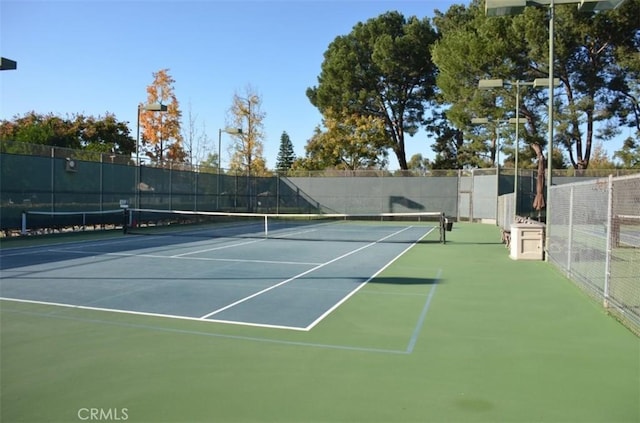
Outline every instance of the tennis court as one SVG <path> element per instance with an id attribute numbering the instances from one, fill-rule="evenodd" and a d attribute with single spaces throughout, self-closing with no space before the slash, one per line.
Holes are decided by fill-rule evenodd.
<path id="1" fill-rule="evenodd" d="M 9 422 L 81 422 L 93 415 L 109 421 L 156 422 L 635 422 L 640 421 L 640 343 L 637 337 L 547 263 L 510 260 L 495 225 L 456 223 L 445 244 L 440 242 L 437 226 L 427 222 L 359 222 L 353 225 L 340 223 L 309 224 L 269 229 L 268 237 L 262 229 L 209 233 L 198 228 L 188 232 L 151 232 L 86 234 L 45 238 L 45 245 L 4 242 L 1 259 L 1 420 Z"/>
<path id="2" fill-rule="evenodd" d="M 25 301 L 110 311 L 283 328 L 298 330 L 309 330 L 404 252 L 439 228 L 422 222 L 349 222 L 344 220 L 315 222 L 306 220 L 294 224 L 279 222 L 268 233 L 261 219 L 242 221 L 243 216 L 227 215 L 235 221 L 176 228 L 155 227 L 139 232 L 129 230 L 130 235 L 121 239 L 99 240 L 55 246 L 34 247 L 1 252 L 2 296 L 4 300 Z"/>

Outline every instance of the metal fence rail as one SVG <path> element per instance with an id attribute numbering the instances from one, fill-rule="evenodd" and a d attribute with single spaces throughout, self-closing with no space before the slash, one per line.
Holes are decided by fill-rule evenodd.
<path id="1" fill-rule="evenodd" d="M 535 171 L 521 169 L 518 173 L 518 196 L 513 195 L 515 172 L 511 169 L 482 169 L 409 172 L 328 170 L 320 172 L 274 173 L 260 176 L 229 172 L 218 173 L 217 169 L 181 163 L 147 163 L 139 167 L 131 157 L 14 142 L 2 141 L 0 145 L 0 227 L 4 232 L 21 229 L 23 211 L 66 212 L 116 210 L 123 199 L 136 207 L 169 210 L 218 211 L 250 211 L 270 213 L 311 212 L 372 213 L 419 211 L 438 211 L 462 220 L 494 222 L 503 229 L 509 229 L 516 216 L 545 219 L 530 208 L 535 189 Z M 609 311 L 640 335 L 640 174 L 633 170 L 598 170 L 576 174 L 554 171 L 554 185 L 551 190 L 554 215 L 549 216 L 550 233 L 547 259 L 562 270 L 583 289 L 602 302 Z M 630 176 L 612 176 L 633 172 Z"/>
<path id="2" fill-rule="evenodd" d="M 623 177 L 613 177 L 563 185 L 554 186 L 551 191 L 553 207 L 549 222 L 550 232 L 548 251 L 548 260 L 565 272 L 567 276 L 585 291 L 603 303 L 604 307 L 636 333 L 640 335 L 640 174 Z"/>

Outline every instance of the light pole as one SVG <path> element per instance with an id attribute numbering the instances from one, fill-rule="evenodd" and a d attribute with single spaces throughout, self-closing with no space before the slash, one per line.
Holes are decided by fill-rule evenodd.
<path id="1" fill-rule="evenodd" d="M 218 146 L 218 156 L 217 171 L 218 169 L 217 176 L 217 189 L 216 208 L 219 209 L 220 188 L 221 170 L 221 137 L 223 132 L 231 135 L 242 134 L 242 128 L 226 128 L 224 129 L 219 129 Z"/>
<path id="2" fill-rule="evenodd" d="M 496 174 L 496 223 L 498 223 L 497 216 L 498 218 L 499 210 L 498 198 L 500 194 L 500 172 L 499 157 L 500 145 L 499 140 L 500 132 L 497 127 L 503 123 L 507 123 L 509 121 L 501 120 L 493 121 L 488 118 L 472 118 L 471 123 L 474 125 L 483 125 L 491 123 L 496 123 L 495 134 L 496 139 L 495 142 L 495 148 L 496 152 L 495 156 Z"/>
<path id="3" fill-rule="evenodd" d="M 136 141 L 136 208 L 140 207 L 140 139 L 140 117 L 141 111 L 164 112 L 168 110 L 167 106 L 157 102 L 144 105 L 140 103 L 137 108 L 137 125 L 136 132 L 137 130 Z"/>
<path id="4" fill-rule="evenodd" d="M 252 201 L 251 178 L 251 171 L 253 150 L 252 135 L 251 113 L 251 109 L 252 103 L 257 96 L 252 95 L 248 98 L 244 98 L 239 96 L 236 96 L 239 100 L 246 101 L 248 106 L 247 113 L 247 127 L 246 148 L 247 170 L 247 207 L 249 212 L 253 211 L 252 210 Z"/>
<path id="5" fill-rule="evenodd" d="M 478 82 L 478 89 L 486 89 L 501 88 L 505 86 L 516 86 L 516 98 L 514 118 L 509 119 L 509 123 L 515 124 L 515 150 L 514 159 L 515 163 L 514 186 L 514 221 L 517 215 L 518 197 L 518 183 L 519 161 L 519 123 L 526 123 L 526 120 L 521 118 L 519 113 L 520 107 L 520 87 L 523 86 L 544 87 L 549 85 L 549 82 L 547 78 L 537 78 L 529 82 L 519 80 L 513 81 L 504 81 L 501 79 L 483 79 Z M 553 82 L 555 86 L 559 85 L 560 81 L 556 78 Z"/>
<path id="6" fill-rule="evenodd" d="M 501 120 L 497 121 L 493 121 L 488 118 L 472 118 L 471 123 L 474 125 L 483 125 L 488 124 L 493 122 L 498 125 L 506 122 Z M 496 136 L 495 147 L 496 152 L 495 155 L 494 163 L 499 171 L 499 153 L 500 149 L 499 138 L 499 131 L 496 131 L 495 136 Z"/>
<path id="7" fill-rule="evenodd" d="M 137 111 L 137 127 L 136 150 L 136 163 L 139 167 L 140 163 L 139 149 L 140 147 L 140 115 L 141 111 L 166 112 L 168 109 L 167 105 L 164 105 L 160 103 L 152 103 L 145 105 L 139 104 Z"/>
<path id="8" fill-rule="evenodd" d="M 554 21 L 555 5 L 560 4 L 578 4 L 578 9 L 588 12 L 610 10 L 615 9 L 621 5 L 626 0 L 485 0 L 485 12 L 487 16 L 500 16 L 521 14 L 526 6 L 547 6 L 549 9 L 549 60 L 548 85 L 549 91 L 548 110 L 549 108 L 548 129 L 547 176 L 546 220 L 545 239 L 545 261 L 549 259 L 548 249 L 550 238 L 550 198 L 552 182 L 553 125 L 554 69 Z"/>
<path id="9" fill-rule="evenodd" d="M 500 177 L 499 154 L 500 149 L 499 142 L 499 131 L 496 131 L 496 203 L 496 217 L 498 217 L 499 209 L 498 201 L 497 201 L 500 194 Z M 516 171 L 514 183 L 514 194 L 517 189 L 516 180 L 517 182 L 517 170 L 518 162 L 517 164 L 518 137 L 517 130 L 519 122 L 524 122 L 523 118 L 509 118 L 511 119 L 494 121 L 492 121 L 498 125 L 505 123 L 516 124 L 516 133 L 515 137 L 516 141 L 515 169 Z M 487 118 L 472 118 L 471 123 L 475 125 L 487 124 L 493 122 Z M 514 197 L 514 221 L 517 214 L 517 197 Z"/>

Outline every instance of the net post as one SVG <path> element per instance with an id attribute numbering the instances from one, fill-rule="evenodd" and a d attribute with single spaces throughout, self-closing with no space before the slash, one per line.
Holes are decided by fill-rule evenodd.
<path id="1" fill-rule="evenodd" d="M 268 238 L 268 215 L 265 214 L 264 217 L 264 230 L 265 238 Z"/>
<path id="2" fill-rule="evenodd" d="M 27 213 L 24 211 L 22 211 L 21 216 L 21 235 L 27 235 Z"/>
<path id="3" fill-rule="evenodd" d="M 123 208 L 123 234 L 127 235 L 128 225 L 128 216 L 129 218 L 128 208 Z"/>
<path id="4" fill-rule="evenodd" d="M 446 218 L 444 213 L 443 211 L 440 215 L 440 242 L 444 244 L 446 244 L 446 223 L 447 225 Z"/>

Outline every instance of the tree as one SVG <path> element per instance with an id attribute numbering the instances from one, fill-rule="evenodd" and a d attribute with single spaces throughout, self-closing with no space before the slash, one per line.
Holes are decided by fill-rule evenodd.
<path id="1" fill-rule="evenodd" d="M 422 154 L 414 154 L 410 159 L 408 163 L 408 168 L 411 170 L 415 170 L 421 172 L 419 173 L 424 173 L 431 168 L 431 163 L 429 159 L 422 156 Z"/>
<path id="2" fill-rule="evenodd" d="M 285 171 L 291 168 L 292 165 L 296 158 L 293 147 L 293 145 L 286 131 L 282 133 L 279 152 L 277 157 L 276 168 L 279 171 Z"/>
<path id="3" fill-rule="evenodd" d="M 42 115 L 32 111 L 22 116 L 18 116 L 14 117 L 13 121 L 3 121 L 0 127 L 1 139 L 36 144 L 40 144 L 63 148 L 80 149 L 82 148 L 80 133 L 74 117 L 60 117 L 53 114 Z"/>
<path id="4" fill-rule="evenodd" d="M 620 160 L 624 168 L 640 168 L 640 141 L 637 141 L 630 137 L 628 137 L 624 142 L 622 148 L 614 153 L 613 157 Z"/>
<path id="5" fill-rule="evenodd" d="M 434 21 L 442 36 L 432 50 L 433 58 L 439 69 L 438 80 L 442 103 L 449 105 L 446 115 L 453 125 L 468 134 L 473 131 L 469 125 L 472 117 L 490 117 L 500 121 L 515 116 L 515 91 L 514 87 L 482 92 L 477 89 L 477 80 L 501 78 L 507 81 L 530 81 L 548 76 L 548 17 L 546 10 L 532 7 L 526 8 L 523 14 L 497 18 L 485 16 L 482 0 L 473 0 L 469 8 L 454 6 L 445 14 L 437 13 Z M 564 148 L 573 167 L 580 169 L 588 167 L 593 140 L 608 140 L 615 132 L 606 122 L 629 106 L 612 100 L 619 97 L 621 91 L 631 92 L 634 72 L 629 79 L 627 71 L 632 66 L 616 59 L 619 51 L 636 51 L 640 40 L 639 26 L 640 0 L 630 0 L 618 10 L 604 13 L 578 13 L 575 6 L 557 5 L 555 34 L 556 44 L 554 75 L 560 78 L 563 86 L 556 91 L 557 96 L 554 101 L 556 123 L 554 144 Z M 522 89 L 517 115 L 526 120 L 521 137 L 522 145 L 530 147 L 535 153 L 539 167 L 544 175 L 547 119 L 547 90 Z M 556 161 L 554 151 L 553 168 L 562 166 L 564 160 Z M 594 130 L 599 125 L 602 131 Z"/>
<path id="6" fill-rule="evenodd" d="M 620 9 L 603 13 L 590 14 L 577 11 L 575 7 L 563 7 L 559 9 L 559 26 L 556 39 L 556 49 L 558 53 L 558 75 L 563 80 L 566 96 L 566 106 L 558 108 L 557 142 L 564 146 L 569 155 L 572 167 L 579 170 L 588 168 L 592 151 L 598 142 L 605 141 L 620 133 L 619 122 L 611 119 L 615 116 L 629 116 L 633 102 L 624 101 L 637 92 L 638 68 L 633 69 L 632 62 L 624 60 L 625 54 L 636 55 L 640 44 L 640 0 L 629 0 Z M 637 127 L 640 116 L 636 116 L 634 120 Z"/>
<path id="7" fill-rule="evenodd" d="M 199 162 L 200 172 L 214 173 L 218 173 L 218 157 L 219 159 L 218 153 L 209 153 L 205 159 Z"/>
<path id="8" fill-rule="evenodd" d="M 199 163 L 203 161 L 207 155 L 207 146 L 212 144 L 206 134 L 206 127 L 203 122 L 201 131 L 197 127 L 197 120 L 198 116 L 193 114 L 191 104 L 189 104 L 186 129 L 184 127 L 184 133 L 182 136 L 187 162 L 193 164 Z"/>
<path id="9" fill-rule="evenodd" d="M 353 170 L 361 169 L 386 168 L 386 156 L 387 138 L 383 120 L 377 117 L 354 114 L 337 113 L 328 108 L 325 112 L 323 123 L 327 129 L 324 133 L 318 128 L 305 147 L 307 160 L 303 163 L 310 170 L 329 168 Z"/>
<path id="10" fill-rule="evenodd" d="M 232 134 L 233 143 L 232 148 L 233 152 L 230 164 L 230 170 L 237 172 L 243 172 L 248 175 L 266 175 L 268 172 L 266 168 L 266 162 L 263 155 L 263 142 L 265 136 L 263 130 L 263 121 L 267 115 L 261 109 L 262 100 L 254 88 L 247 86 L 242 97 L 237 92 L 233 97 L 233 103 L 229 110 L 230 120 L 228 127 L 237 128 L 241 128 L 242 132 L 238 134 Z"/>
<path id="11" fill-rule="evenodd" d="M 131 155 L 135 150 L 135 139 L 130 136 L 129 129 L 126 122 L 118 122 L 113 114 L 107 113 L 105 117 L 98 117 L 79 115 L 61 117 L 51 114 L 43 115 L 31 112 L 21 116 L 16 116 L 12 121 L 2 120 L 0 127 L 0 140 L 14 141 L 80 150 L 85 150 L 106 153 L 114 153 L 122 155 Z"/>
<path id="12" fill-rule="evenodd" d="M 426 128 L 428 132 L 435 136 L 435 143 L 431 146 L 436 155 L 435 159 L 432 165 L 432 169 L 460 169 L 474 167 L 480 167 L 483 159 L 477 152 L 482 151 L 485 147 L 483 142 L 477 138 L 469 142 L 465 142 L 464 132 L 450 125 L 445 112 L 434 113 L 434 118 L 428 124 Z"/>
<path id="13" fill-rule="evenodd" d="M 130 136 L 128 126 L 126 122 L 118 122 L 113 114 L 107 113 L 105 117 L 100 117 L 96 118 L 91 116 L 87 117 L 80 115 L 76 116 L 76 126 L 80 128 L 81 143 L 84 149 L 104 153 L 113 153 L 123 155 L 128 155 L 135 152 L 135 140 Z"/>
<path id="14" fill-rule="evenodd" d="M 590 168 L 595 169 L 614 169 L 615 165 L 608 155 L 606 150 L 605 150 L 602 142 L 600 140 L 595 146 L 592 151 L 591 155 L 590 164 Z"/>
<path id="15" fill-rule="evenodd" d="M 167 106 L 167 112 L 144 111 L 144 104 L 140 104 L 140 125 L 142 129 L 141 151 L 157 163 L 161 163 L 165 160 L 184 162 L 187 156 L 182 146 L 183 140 L 181 132 L 181 113 L 178 101 L 174 93 L 173 85 L 175 81 L 169 74 L 167 69 L 163 69 L 153 74 L 154 82 L 147 87 L 147 104 L 159 103 Z"/>
<path id="16" fill-rule="evenodd" d="M 428 19 L 406 18 L 398 12 L 389 12 L 365 22 L 356 24 L 350 34 L 337 37 L 329 46 L 325 53 L 317 86 L 307 89 L 307 95 L 312 104 L 324 115 L 328 109 L 338 110 L 351 114 L 374 117 L 383 120 L 387 134 L 386 147 L 394 151 L 401 169 L 407 169 L 405 146 L 405 134 L 412 136 L 417 132 L 425 113 L 425 105 L 433 100 L 435 92 L 435 68 L 428 50 L 438 37 Z"/>
<path id="17" fill-rule="evenodd" d="M 314 134 L 307 142 L 305 149 L 305 156 L 297 158 L 292 165 L 292 170 L 302 170 L 315 171 L 333 167 L 335 163 L 333 160 L 325 161 L 327 159 L 325 155 L 318 154 L 317 152 L 323 144 L 322 138 L 324 134 L 319 126 L 314 129 Z"/>

